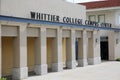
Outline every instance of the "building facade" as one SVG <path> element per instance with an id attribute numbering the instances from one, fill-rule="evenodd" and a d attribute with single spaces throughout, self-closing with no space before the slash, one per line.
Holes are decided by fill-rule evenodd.
<path id="1" fill-rule="evenodd" d="M 97 1 L 93 2 L 81 3 L 81 4 L 85 5 L 87 9 L 86 12 L 86 18 L 91 21 L 95 21 L 101 23 L 110 23 L 112 24 L 112 28 L 120 28 L 120 1 L 118 0 L 107 0 L 103 1 Z M 119 31 L 117 32 L 118 31 L 113 32 L 102 30 L 101 29 L 100 34 L 101 42 L 100 40 L 101 46 L 101 57 L 104 59 L 110 60 L 114 60 L 120 57 L 120 54 L 118 48 L 120 48 L 119 41 L 120 40 Z"/>
<path id="2" fill-rule="evenodd" d="M 30 72 L 34 72 L 34 74 L 39 75 L 47 74 L 49 71 L 58 72 L 56 71 L 61 71 L 65 68 L 73 69 L 77 66 L 76 63 L 78 63 L 78 66 L 85 66 L 89 64 L 91 65 L 101 63 L 100 48 L 100 30 L 108 30 L 114 33 L 114 30 L 119 30 L 115 28 L 90 27 L 89 25 L 84 25 L 84 22 L 86 18 L 86 10 L 85 6 L 80 5 L 76 4 L 68 3 L 64 1 L 60 0 L 52 0 L 52 2 L 49 2 L 49 0 L 17 0 L 7 1 L 9 0 L 0 0 L 0 77 L 12 75 L 12 79 L 19 80 L 19 79 L 23 79 L 28 77 Z M 76 61 L 75 56 L 75 44 L 76 38 L 78 41 L 78 61 Z"/>

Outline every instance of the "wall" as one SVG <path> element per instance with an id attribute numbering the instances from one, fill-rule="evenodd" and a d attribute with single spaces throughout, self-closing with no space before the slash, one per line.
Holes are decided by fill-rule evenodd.
<path id="1" fill-rule="evenodd" d="M 53 40 L 52 42 L 53 38 L 47 38 L 47 60 L 48 68 L 51 68 L 52 62 L 52 46 Z M 66 64 L 66 39 L 64 37 L 62 40 L 62 57 L 63 65 L 65 68 Z"/>
<path id="2" fill-rule="evenodd" d="M 120 58 L 120 50 L 119 52 L 120 46 L 120 32 L 115 32 L 115 59 Z M 118 40 L 116 43 L 117 38 Z"/>
<path id="3" fill-rule="evenodd" d="M 3 37 L 2 40 L 2 74 L 3 76 L 10 75 L 12 74 L 13 62 L 13 38 L 11 37 Z"/>
<path id="4" fill-rule="evenodd" d="M 68 16 L 76 18 L 86 19 L 86 17 L 85 6 L 80 5 L 66 2 L 62 0 L 51 0 L 51 3 L 50 0 L 10 0 L 12 1 L 5 0 L 1 0 L 1 12 L 0 14 L 3 15 L 13 16 L 17 17 L 30 18 L 30 11 L 38 12 L 42 13 L 46 13 L 62 16 L 62 17 L 64 16 Z"/>
<path id="5" fill-rule="evenodd" d="M 0 15 L 1 13 L 1 0 L 0 1 Z"/>
<path id="6" fill-rule="evenodd" d="M 114 60 L 120 57 L 119 48 L 120 50 L 120 42 L 119 44 L 120 40 L 119 36 L 120 38 L 120 33 L 115 32 L 113 31 L 101 30 L 100 32 L 100 36 L 109 36 L 108 40 L 109 39 L 108 43 L 109 41 L 109 60 Z M 98 21 L 98 17 L 97 16 L 103 14 L 105 14 L 105 22 L 110 23 L 112 23 L 112 25 L 114 28 L 118 27 L 116 28 L 120 28 L 119 20 L 120 10 L 116 10 L 118 9 L 114 10 L 110 9 L 112 10 L 100 11 L 93 11 L 89 12 L 88 10 L 87 14 L 87 18 L 88 20 L 88 16 L 91 15 L 96 15 L 96 21 L 97 19 Z M 116 39 L 119 39 L 118 44 L 116 44 Z"/>
<path id="7" fill-rule="evenodd" d="M 34 49 L 35 39 L 33 38 L 29 38 L 31 37 L 27 38 L 27 59 L 28 71 L 34 71 L 34 64 L 35 64 L 34 60 L 35 54 L 34 55 L 35 50 L 34 52 L 35 47 Z"/>
<path id="8" fill-rule="evenodd" d="M 119 19 L 120 14 L 120 10 L 116 10 L 115 15 L 115 19 L 116 17 L 115 21 L 115 25 L 120 28 Z"/>
<path id="9" fill-rule="evenodd" d="M 48 68 L 51 68 L 52 64 L 52 38 L 47 38 L 47 60 Z"/>
<path id="10" fill-rule="evenodd" d="M 5 75 L 10 75 L 12 74 L 13 62 L 13 46 L 12 48 L 13 44 L 14 38 L 10 37 L 6 37 L 2 38 L 2 62 L 3 60 L 2 65 L 2 73 L 3 77 Z M 34 64 L 35 64 L 34 60 L 35 54 L 34 55 L 35 50 L 34 52 L 35 48 L 34 46 L 35 42 L 35 38 L 29 37 L 27 39 L 27 61 L 28 71 L 31 72 L 29 71 L 34 71 Z M 53 38 L 47 38 L 47 60 L 48 68 L 51 68 L 52 62 L 52 45 L 53 41 L 52 43 Z M 63 58 L 62 56 L 63 60 L 63 64 L 65 68 L 66 62 L 66 40 L 64 37 L 62 40 L 62 50 L 63 48 L 62 52 Z"/>
<path id="11" fill-rule="evenodd" d="M 97 11 L 87 12 L 87 20 L 90 14 L 91 15 L 95 15 L 96 16 L 96 20 L 98 23 L 98 15 L 105 14 L 105 22 L 107 23 L 111 23 L 113 27 L 117 26 L 115 24 L 115 11 L 113 10 L 110 11 Z M 109 32 L 108 34 L 108 31 L 101 30 L 100 32 L 100 36 L 108 36 Z"/>
<path id="12" fill-rule="evenodd" d="M 114 28 L 115 24 L 115 11 L 114 10 L 110 10 L 108 11 L 99 11 L 87 12 L 87 18 L 88 20 L 88 15 L 96 15 L 96 19 L 98 22 L 98 15 L 105 14 L 105 22 L 107 23 L 111 23 L 113 26 Z"/>
<path id="13" fill-rule="evenodd" d="M 66 67 L 66 39 L 64 37 L 62 40 L 62 54 L 63 58 L 62 56 L 63 60 L 63 67 Z"/>
<path id="14" fill-rule="evenodd" d="M 2 73 L 3 77 L 5 75 L 11 75 L 12 74 L 13 62 L 13 56 L 14 58 L 13 53 L 13 44 L 14 38 L 10 37 L 3 37 L 2 40 Z M 28 58 L 27 56 L 28 64 L 27 62 L 29 70 L 30 71 L 34 71 L 34 38 L 28 38 L 27 41 L 27 54 Z"/>
<path id="15" fill-rule="evenodd" d="M 120 50 L 119 52 L 120 46 L 120 33 L 118 32 L 109 31 L 109 60 L 114 60 L 118 58 L 120 58 Z M 115 40 L 119 39 L 118 40 L 118 41 Z"/>

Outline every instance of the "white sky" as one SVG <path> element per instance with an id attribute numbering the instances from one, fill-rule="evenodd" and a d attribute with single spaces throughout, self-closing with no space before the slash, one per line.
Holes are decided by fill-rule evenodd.
<path id="1" fill-rule="evenodd" d="M 82 2 L 86 2 L 97 1 L 101 1 L 99 0 L 67 0 L 67 1 L 77 3 Z"/>

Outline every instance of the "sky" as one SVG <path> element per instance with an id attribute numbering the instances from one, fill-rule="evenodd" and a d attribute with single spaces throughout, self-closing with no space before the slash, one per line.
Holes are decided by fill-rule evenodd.
<path id="1" fill-rule="evenodd" d="M 82 2 L 86 2 L 97 1 L 101 1 L 99 0 L 67 0 L 67 1 L 77 3 Z"/>

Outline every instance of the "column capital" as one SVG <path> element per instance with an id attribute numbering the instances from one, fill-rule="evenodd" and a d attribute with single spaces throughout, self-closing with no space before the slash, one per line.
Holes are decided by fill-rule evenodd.
<path id="1" fill-rule="evenodd" d="M 92 31 L 93 34 L 96 34 L 100 31 L 95 30 Z"/>
<path id="2" fill-rule="evenodd" d="M 45 27 L 41 27 L 40 30 L 41 31 L 46 31 L 46 28 Z"/>
<path id="3" fill-rule="evenodd" d="M 87 30 L 83 30 L 82 32 L 82 36 L 85 37 L 87 37 Z"/>

